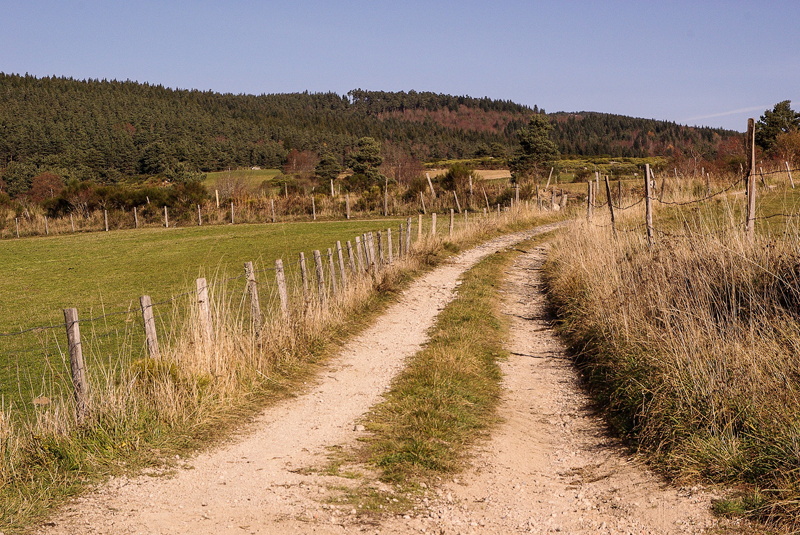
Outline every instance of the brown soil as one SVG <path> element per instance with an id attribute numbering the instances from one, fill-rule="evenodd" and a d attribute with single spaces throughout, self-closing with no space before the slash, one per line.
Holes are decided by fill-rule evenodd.
<path id="1" fill-rule="evenodd" d="M 705 533 L 724 529 L 709 512 L 710 494 L 698 488 L 672 488 L 652 474 L 609 436 L 581 390 L 578 377 L 553 333 L 545 313 L 538 273 L 545 251 L 541 247 L 519 257 L 508 275 L 505 310 L 512 320 L 511 358 L 503 364 L 506 392 L 499 412 L 505 421 L 475 451 L 467 471 L 425 492 L 408 515 L 375 517 L 360 514 L 357 508 L 329 505 L 327 499 L 336 489 L 364 483 L 307 469 L 325 466 L 332 448 L 352 447 L 364 432 L 357 426 L 359 418 L 378 402 L 405 359 L 419 349 L 438 312 L 455 296 L 458 276 L 486 254 L 510 246 L 544 229 L 502 237 L 465 252 L 411 285 L 399 303 L 390 308 L 374 325 L 353 340 L 307 390 L 264 411 L 229 443 L 189 460 L 177 471 L 114 479 L 60 511 L 37 532 L 52 534 L 81 533 L 241 534 L 246 533 L 447 533 Z"/>

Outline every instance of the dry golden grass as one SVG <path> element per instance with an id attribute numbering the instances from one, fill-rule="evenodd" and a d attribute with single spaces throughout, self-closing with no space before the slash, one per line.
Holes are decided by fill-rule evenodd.
<path id="1" fill-rule="evenodd" d="M 751 243 L 743 232 L 741 196 L 733 196 L 711 206 L 687 207 L 687 214 L 671 208 L 657 222 L 658 231 L 653 249 L 648 248 L 643 229 L 613 234 L 610 227 L 579 220 L 554 243 L 546 270 L 550 293 L 561 320 L 561 330 L 572 347 L 590 385 L 616 429 L 654 457 L 667 472 L 677 478 L 742 485 L 743 492 L 732 509 L 769 521 L 800 527 L 800 267 L 800 230 L 794 225 L 785 226 L 782 233 L 760 234 Z M 636 228 L 643 219 L 642 206 L 623 213 L 620 228 Z M 675 192 L 672 200 L 685 201 L 691 197 Z"/>

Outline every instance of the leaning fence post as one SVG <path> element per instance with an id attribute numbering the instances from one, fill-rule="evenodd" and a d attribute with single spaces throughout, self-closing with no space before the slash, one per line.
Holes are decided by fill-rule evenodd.
<path id="1" fill-rule="evenodd" d="M 796 188 L 795 187 L 792 176 L 791 170 L 788 162 L 785 162 L 785 164 L 792 189 Z"/>
<path id="2" fill-rule="evenodd" d="M 247 282 L 247 288 L 251 304 L 251 316 L 255 332 L 259 332 L 261 327 L 261 313 L 256 279 L 252 261 L 244 264 Z"/>
<path id="3" fill-rule="evenodd" d="M 426 209 L 424 200 L 424 196 L 422 192 L 423 191 L 420 191 L 420 195 L 422 211 L 423 214 L 426 214 Z"/>
<path id="4" fill-rule="evenodd" d="M 458 211 L 459 215 L 461 213 L 461 209 L 459 199 L 458 199 L 456 191 L 454 190 L 453 192 L 456 204 Z"/>
<path id="5" fill-rule="evenodd" d="M 81 343 L 77 309 L 75 308 L 63 309 L 68 342 L 68 349 L 70 357 L 71 372 L 75 398 L 76 408 L 76 416 L 78 425 L 82 426 L 85 422 L 88 411 L 88 401 L 89 387 L 86 379 L 86 375 Z"/>
<path id="6" fill-rule="evenodd" d="M 343 291 L 347 286 L 347 278 L 344 261 L 342 247 L 341 242 L 337 240 L 336 245 L 336 252 L 338 259 L 341 281 Z"/>
<path id="7" fill-rule="evenodd" d="M 152 307 L 151 296 L 145 295 L 140 297 L 140 302 L 145 330 L 146 341 L 149 357 L 153 359 L 158 359 L 160 356 L 155 323 Z"/>
<path id="8" fill-rule="evenodd" d="M 199 319 L 204 338 L 208 344 L 214 341 L 213 329 L 209 297 L 208 286 L 205 278 L 197 278 L 196 284 L 198 295 Z"/>
<path id="9" fill-rule="evenodd" d="M 315 268 L 317 281 L 318 291 L 318 298 L 321 304 L 325 302 L 325 284 L 323 268 L 320 251 L 318 250 L 314 250 L 313 253 L 315 264 Z"/>
<path id="10" fill-rule="evenodd" d="M 652 200 L 650 174 L 650 168 L 649 164 L 645 164 L 645 194 L 646 216 L 647 237 L 648 241 L 648 246 L 652 248 L 653 242 L 653 234 L 652 211 Z"/>
<path id="11" fill-rule="evenodd" d="M 275 262 L 276 277 L 281 308 L 284 319 L 289 320 L 289 306 L 287 289 L 283 264 L 282 259 L 276 259 Z"/>
<path id="12" fill-rule="evenodd" d="M 301 270 L 301 274 L 303 289 L 303 293 L 304 303 L 307 307 L 310 301 L 309 287 L 305 257 L 303 252 L 299 252 L 299 261 Z"/>
<path id="13" fill-rule="evenodd" d="M 336 279 L 336 275 L 334 257 L 333 253 L 331 248 L 327 248 L 327 254 L 329 259 L 329 263 L 331 282 L 331 286 L 333 295 L 335 296 L 339 294 L 338 285 Z"/>

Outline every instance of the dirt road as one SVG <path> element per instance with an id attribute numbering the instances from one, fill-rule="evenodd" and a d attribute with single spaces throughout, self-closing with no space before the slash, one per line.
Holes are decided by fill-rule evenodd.
<path id="1" fill-rule="evenodd" d="M 459 275 L 484 256 L 547 229 L 542 229 L 506 236 L 465 252 L 413 284 L 399 302 L 334 358 L 318 382 L 299 395 L 268 409 L 228 444 L 189 460 L 177 472 L 116 479 L 65 508 L 37 532 L 52 534 L 80 533 L 221 534 L 264 533 L 507 533 L 511 532 L 620 533 L 700 533 L 716 523 L 709 513 L 709 496 L 691 489 L 670 489 L 628 457 L 607 435 L 578 386 L 577 377 L 545 318 L 537 271 L 545 253 L 541 248 L 520 257 L 508 275 L 506 312 L 513 318 L 512 358 L 504 364 L 506 394 L 500 411 L 505 420 L 490 440 L 477 449 L 471 469 L 421 496 L 412 514 L 378 519 L 358 514 L 357 508 L 328 505 L 326 498 L 334 487 L 353 486 L 352 480 L 307 471 L 311 467 L 324 465 L 331 447 L 349 447 L 361 434 L 357 419 L 379 400 L 405 359 L 419 349 L 438 312 L 453 298 Z"/>

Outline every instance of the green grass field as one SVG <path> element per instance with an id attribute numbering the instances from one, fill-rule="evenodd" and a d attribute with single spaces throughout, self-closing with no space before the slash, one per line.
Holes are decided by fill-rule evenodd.
<path id="1" fill-rule="evenodd" d="M 34 397 L 49 394 L 53 387 L 64 388 L 68 366 L 62 357 L 66 350 L 63 308 L 76 307 L 82 320 L 120 311 L 114 316 L 80 325 L 87 358 L 112 363 L 144 355 L 139 296 L 150 295 L 155 304 L 177 294 L 195 291 L 195 279 L 204 275 L 210 282 L 244 274 L 243 262 L 252 261 L 256 270 L 273 268 L 276 257 L 287 263 L 287 278 L 290 285 L 297 282 L 299 269 L 296 263 L 300 251 L 306 252 L 309 268 L 313 270 L 312 250 L 319 249 L 324 253 L 339 240 L 343 243 L 362 233 L 388 227 L 397 228 L 399 220 L 364 221 L 192 227 L 173 229 L 144 229 L 0 241 L 0 333 L 11 333 L 43 325 L 55 328 L 0 338 L 0 395 L 7 407 L 11 402 L 28 406 Z M 274 272 L 269 271 L 257 274 L 263 306 L 274 298 Z M 168 328 L 171 304 L 155 308 L 161 336 Z M 226 290 L 238 303 L 244 291 L 244 279 L 228 282 Z M 120 347 L 125 347 L 126 354 L 120 354 Z"/>

